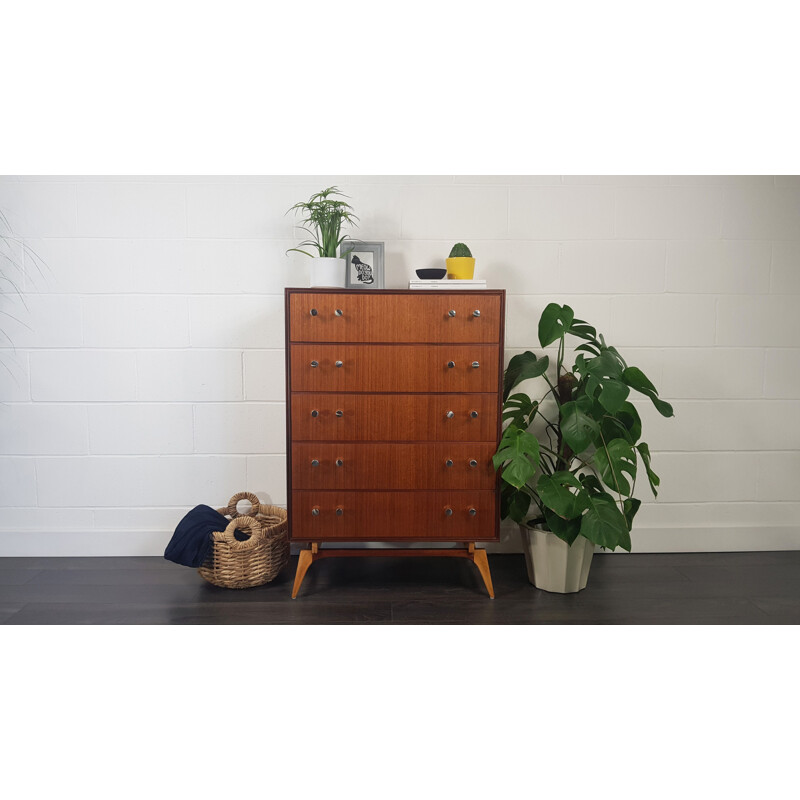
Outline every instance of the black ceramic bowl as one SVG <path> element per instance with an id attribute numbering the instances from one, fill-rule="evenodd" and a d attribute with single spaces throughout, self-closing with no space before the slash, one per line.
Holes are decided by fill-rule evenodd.
<path id="1" fill-rule="evenodd" d="M 418 278 L 425 280 L 440 279 L 444 278 L 446 274 L 446 268 L 427 268 L 425 269 L 417 269 L 416 272 Z"/>

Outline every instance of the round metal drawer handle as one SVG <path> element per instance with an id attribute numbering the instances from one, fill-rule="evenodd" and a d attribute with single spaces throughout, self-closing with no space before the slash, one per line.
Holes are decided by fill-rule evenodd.
<path id="1" fill-rule="evenodd" d="M 474 507 L 470 507 L 472 508 L 469 508 L 469 515 L 474 517 L 477 513 L 477 511 Z"/>
<path id="2" fill-rule="evenodd" d="M 471 363 L 472 368 L 479 368 L 479 366 L 480 366 L 478 361 L 475 361 Z"/>
<path id="3" fill-rule="evenodd" d="M 452 309 L 448 311 L 448 316 L 452 318 L 456 316 L 456 311 L 453 309 Z"/>
<path id="4" fill-rule="evenodd" d="M 340 418 L 343 417 L 343 411 L 341 410 L 336 410 L 335 415 L 335 416 Z"/>
<path id="5" fill-rule="evenodd" d="M 335 314 L 338 318 L 339 317 L 343 316 L 343 312 L 342 309 L 337 309 L 335 310 Z"/>
<path id="6" fill-rule="evenodd" d="M 476 410 L 472 410 L 470 413 L 470 417 L 473 418 L 477 418 L 479 415 L 477 411 Z"/>
<path id="7" fill-rule="evenodd" d="M 312 516 L 319 516 L 320 512 L 319 508 L 317 507 L 315 507 L 311 509 Z"/>
<path id="8" fill-rule="evenodd" d="M 445 461 L 447 467 L 452 467 L 454 463 L 452 459 L 447 459 L 446 462 Z"/>
<path id="9" fill-rule="evenodd" d="M 477 310 L 477 309 L 473 311 L 473 317 L 480 317 L 481 315 L 481 314 L 480 310 Z"/>
<path id="10" fill-rule="evenodd" d="M 343 466 L 343 461 L 340 457 L 339 459 L 336 459 L 335 463 L 337 467 L 339 467 Z"/>
<path id="11" fill-rule="evenodd" d="M 315 368 L 319 366 L 318 361 L 314 360 L 313 359 L 310 363 L 311 368 Z"/>
<path id="12" fill-rule="evenodd" d="M 444 511 L 446 516 L 452 516 L 453 512 L 453 509 L 450 507 L 445 507 Z"/>
<path id="13" fill-rule="evenodd" d="M 451 410 L 446 412 L 446 417 L 450 419 L 454 417 L 454 412 Z"/>
<path id="14" fill-rule="evenodd" d="M 449 369 L 450 368 L 454 368 L 455 366 L 455 362 L 453 361 L 448 361 L 447 365 Z"/>
<path id="15" fill-rule="evenodd" d="M 343 366 L 343 362 L 341 360 L 337 360 L 335 363 L 336 368 L 337 367 L 341 367 Z"/>
<path id="16" fill-rule="evenodd" d="M 343 514 L 343 508 L 341 507 L 337 507 L 336 511 L 336 515 L 338 516 L 342 516 Z"/>
<path id="17" fill-rule="evenodd" d="M 312 459 L 311 464 L 312 467 L 316 467 L 319 466 L 319 460 L 315 459 Z"/>
<path id="18" fill-rule="evenodd" d="M 316 418 L 319 414 L 318 410 L 312 410 L 311 412 L 311 416 L 315 418 Z"/>
<path id="19" fill-rule="evenodd" d="M 312 308 L 311 310 L 310 308 L 310 315 L 313 316 L 317 316 L 318 314 L 318 312 L 316 308 Z"/>
<path id="20" fill-rule="evenodd" d="M 473 468 L 477 467 L 478 463 L 477 460 L 473 459 L 470 459 L 469 464 L 470 467 Z"/>

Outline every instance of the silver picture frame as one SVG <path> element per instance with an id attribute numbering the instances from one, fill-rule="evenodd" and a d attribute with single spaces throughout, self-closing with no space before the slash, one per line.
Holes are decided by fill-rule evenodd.
<path id="1" fill-rule="evenodd" d="M 341 249 L 346 260 L 346 289 L 385 289 L 384 272 L 384 242 L 365 242 L 352 240 L 343 243 Z"/>

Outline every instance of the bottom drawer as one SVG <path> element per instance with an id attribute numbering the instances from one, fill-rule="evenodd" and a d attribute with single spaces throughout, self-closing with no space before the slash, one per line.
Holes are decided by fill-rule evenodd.
<path id="1" fill-rule="evenodd" d="M 307 541 L 385 541 L 398 540 L 421 541 L 474 541 L 497 540 L 499 531 L 495 491 L 423 491 L 401 492 L 296 491 L 292 493 L 289 520 L 292 539 Z"/>

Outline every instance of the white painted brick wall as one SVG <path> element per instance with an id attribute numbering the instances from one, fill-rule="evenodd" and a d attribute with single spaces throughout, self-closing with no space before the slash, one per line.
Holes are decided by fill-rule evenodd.
<path id="1" fill-rule="evenodd" d="M 308 258 L 284 252 L 297 242 L 289 206 L 334 182 L 349 194 L 361 221 L 360 238 L 386 242 L 386 288 L 404 287 L 416 268 L 441 265 L 454 241 L 466 241 L 477 258 L 477 275 L 508 291 L 506 355 L 534 349 L 539 313 L 549 301 L 567 302 L 646 372 L 676 408 L 675 420 L 662 420 L 646 401 L 638 403 L 663 487 L 656 502 L 645 498 L 633 544 L 640 550 L 800 547 L 800 255 L 800 180 L 795 176 L 280 176 L 232 178 L 0 178 L 0 207 L 18 235 L 45 263 L 28 258 L 21 280 L 27 308 L 14 295 L 0 295 L 0 309 L 19 317 L 1 324 L 16 347 L 0 339 L 0 439 L 0 554 L 159 553 L 184 510 L 197 503 L 223 504 L 236 490 L 251 489 L 267 502 L 285 504 L 283 287 L 308 285 Z M 508 525 L 500 549 L 519 546 Z"/>

